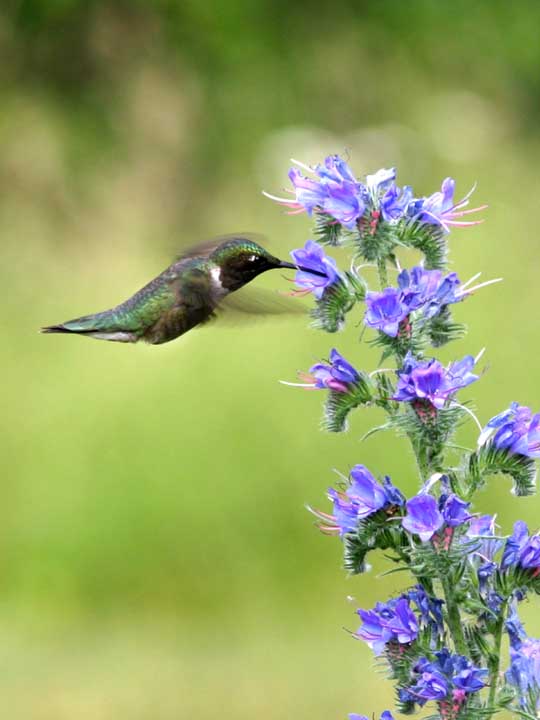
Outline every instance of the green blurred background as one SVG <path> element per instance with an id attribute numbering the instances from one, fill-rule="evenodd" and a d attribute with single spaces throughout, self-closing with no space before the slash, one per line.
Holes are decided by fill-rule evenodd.
<path id="1" fill-rule="evenodd" d="M 540 5 L 536 2 L 286 2 L 282 0 L 153 0 L 4 0 L 0 9 L 0 268 L 3 291 L 2 516 L 0 527 L 0 716 L 26 720 L 176 720 L 180 718 L 342 718 L 350 711 L 370 713 L 391 705 L 392 688 L 373 667 L 371 652 L 342 629 L 356 629 L 355 607 L 387 597 L 403 580 L 376 577 L 387 565 L 377 557 L 371 574 L 348 580 L 340 568 L 340 541 L 318 534 L 303 503 L 326 508 L 325 488 L 336 479 L 332 472 L 362 461 L 377 473 L 387 472 L 407 492 L 417 487 L 407 444 L 384 434 L 360 444 L 361 435 L 381 419 L 376 413 L 356 413 L 348 435 L 325 435 L 318 430 L 322 396 L 278 385 L 336 346 L 360 365 L 373 368 L 377 356 L 359 344 L 356 326 L 333 338 L 306 328 L 302 318 L 268 320 L 247 328 L 206 327 L 164 347 L 132 346 L 37 334 L 37 327 L 115 305 L 160 271 L 183 246 L 216 234 L 244 230 L 265 232 L 270 248 L 284 256 L 309 236 L 306 217 L 290 218 L 260 194 L 284 186 L 291 156 L 312 164 L 331 152 L 348 153 L 358 175 L 393 164 L 420 195 L 432 193 L 447 174 L 457 178 L 459 197 L 478 179 L 477 201 L 491 204 L 482 227 L 451 232 L 452 262 L 463 279 L 482 269 L 485 278 L 503 275 L 506 283 L 485 290 L 455 310 L 470 326 L 469 337 L 442 354 L 446 359 L 487 347 L 488 373 L 463 396 L 475 398 L 483 422 L 515 398 L 538 409 L 540 384 L 536 370 L 539 335 L 538 239 L 534 224 L 540 192 Z M 481 511 L 497 512 L 504 532 L 519 515 L 537 526 L 538 500 L 512 498 L 507 481 L 499 480 L 482 497 Z M 288 287 L 277 272 L 256 283 L 279 289 Z M 461 442 L 475 442 L 473 426 L 463 429 Z M 530 608 L 529 632 L 540 631 Z"/>

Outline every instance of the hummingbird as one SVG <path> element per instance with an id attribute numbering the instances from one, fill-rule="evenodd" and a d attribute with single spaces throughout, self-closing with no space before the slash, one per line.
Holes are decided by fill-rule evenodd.
<path id="1" fill-rule="evenodd" d="M 320 275 L 321 273 L 276 258 L 250 237 L 245 235 L 222 237 L 197 246 L 186 252 L 161 273 L 127 300 L 108 310 L 84 316 L 58 324 L 41 328 L 42 333 L 71 333 L 103 340 L 131 343 L 142 341 L 155 345 L 169 342 L 213 317 L 217 308 L 228 295 L 240 289 L 262 273 L 272 269 L 285 268 L 305 271 Z"/>

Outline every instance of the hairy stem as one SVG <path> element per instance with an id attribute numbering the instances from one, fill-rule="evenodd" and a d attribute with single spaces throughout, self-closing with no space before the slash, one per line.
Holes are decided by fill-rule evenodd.
<path id="1" fill-rule="evenodd" d="M 377 268 L 380 287 L 381 291 L 388 287 L 388 277 L 387 272 L 386 259 L 382 258 L 377 259 Z"/>
<path id="2" fill-rule="evenodd" d="M 447 576 L 442 576 L 441 581 L 444 593 L 447 611 L 447 620 L 454 643 L 456 651 L 462 655 L 468 656 L 468 649 L 463 631 L 462 623 L 458 607 L 455 602 L 453 596 L 453 590 L 451 582 Z"/>
<path id="3" fill-rule="evenodd" d="M 494 637 L 494 646 L 490 661 L 488 663 L 490 675 L 490 688 L 488 700 L 488 708 L 493 708 L 495 702 L 498 686 L 501 650 L 501 646 L 504 624 L 506 616 L 507 604 L 504 603 L 500 611 L 499 617 L 497 621 L 493 635 Z M 494 710 L 489 717 L 491 717 L 498 711 Z"/>

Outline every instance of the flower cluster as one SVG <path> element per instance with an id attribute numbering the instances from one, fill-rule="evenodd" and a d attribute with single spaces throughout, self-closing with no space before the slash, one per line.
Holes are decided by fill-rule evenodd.
<path id="1" fill-rule="evenodd" d="M 531 713 L 531 717 L 536 717 L 540 706 L 540 639 L 528 637 L 519 619 L 515 605 L 512 604 L 506 624 L 506 628 L 510 641 L 510 666 L 506 673 L 506 678 L 509 684 L 516 689 L 520 707 L 523 711 Z"/>
<path id="2" fill-rule="evenodd" d="M 421 493 L 406 502 L 406 514 L 402 521 L 403 527 L 410 533 L 417 535 L 423 543 L 428 541 L 444 526 L 451 529 L 462 525 L 472 517 L 467 508 L 471 505 L 454 494 L 442 494 L 438 501 L 431 495 L 426 493 Z"/>
<path id="3" fill-rule="evenodd" d="M 540 534 L 535 534 L 530 537 L 527 526 L 523 521 L 517 521 L 514 526 L 513 533 L 507 540 L 504 547 L 501 563 L 501 569 L 505 570 L 512 566 L 525 570 L 533 571 L 534 575 L 540 574 Z"/>
<path id="4" fill-rule="evenodd" d="M 471 356 L 466 356 L 462 360 L 450 363 L 445 369 L 438 360 L 420 361 L 409 353 L 405 358 L 402 368 L 398 372 L 398 381 L 395 394 L 393 398 L 400 402 L 425 401 L 434 408 L 442 409 L 458 390 L 467 386 L 479 378 L 471 372 L 475 364 L 475 359 Z"/>
<path id="5" fill-rule="evenodd" d="M 418 635 L 419 625 L 418 620 L 410 605 L 409 600 L 405 595 L 397 599 L 393 599 L 385 603 L 380 602 L 371 610 L 360 609 L 357 611 L 362 621 L 362 625 L 355 635 L 366 642 L 376 655 L 380 655 L 388 644 L 393 643 L 403 645 L 412 643 Z"/>
<path id="6" fill-rule="evenodd" d="M 357 530 L 359 522 L 368 518 L 381 510 L 387 510 L 390 515 L 395 508 L 403 505 L 404 501 L 403 495 L 392 483 L 389 477 L 384 478 L 381 485 L 364 465 L 355 465 L 350 472 L 350 484 L 344 492 L 329 487 L 328 495 L 333 504 L 333 515 L 322 513 L 316 513 L 325 522 L 325 530 L 330 533 L 335 532 L 343 535 L 348 532 L 353 532 Z"/>
<path id="7" fill-rule="evenodd" d="M 334 348 L 331 350 L 328 362 L 317 363 L 311 367 L 308 373 L 301 373 L 300 376 L 306 382 L 298 384 L 293 384 L 310 389 L 328 389 L 340 393 L 348 393 L 351 389 L 360 379 L 360 375 L 356 369 Z"/>
<path id="8" fill-rule="evenodd" d="M 435 660 L 430 660 L 425 657 L 420 658 L 413 668 L 414 684 L 400 691 L 400 699 L 405 702 L 410 702 L 422 706 L 433 699 L 444 706 L 450 704 L 454 713 L 461 707 L 469 694 L 478 692 L 485 687 L 488 673 L 487 669 L 478 668 L 466 657 L 452 653 L 446 648 L 434 653 Z"/>
<path id="9" fill-rule="evenodd" d="M 409 271 L 403 269 L 398 276 L 398 288 L 387 287 L 381 292 L 368 292 L 366 296 L 366 310 L 364 322 L 367 326 L 378 330 L 391 337 L 396 337 L 405 320 L 415 311 L 420 311 L 425 319 L 433 318 L 447 306 L 461 301 L 469 292 L 460 288 L 460 282 L 456 273 L 451 273 L 445 276 L 438 270 L 427 270 L 420 266 L 416 266 Z"/>
<path id="10" fill-rule="evenodd" d="M 348 164 L 337 155 L 330 155 L 321 163 L 312 168 L 301 163 L 295 163 L 312 177 L 308 177 L 295 167 L 290 168 L 289 178 L 293 186 L 292 198 L 281 198 L 265 193 L 268 197 L 289 208 L 292 214 L 305 211 L 310 217 L 314 211 L 329 217 L 350 231 L 356 229 L 361 218 L 368 217 L 370 224 L 382 220 L 390 224 L 395 224 L 403 220 L 440 226 L 447 233 L 451 226 L 475 225 L 480 221 L 466 221 L 459 219 L 484 207 L 466 210 L 472 190 L 459 203 L 453 201 L 455 185 L 453 178 L 447 178 L 443 181 L 441 189 L 429 196 L 414 198 L 411 186 L 400 188 L 396 185 L 396 168 L 384 169 L 366 177 L 365 182 L 358 181 Z"/>
<path id="11" fill-rule="evenodd" d="M 540 458 L 540 415 L 515 402 L 481 428 L 473 407 L 457 402 L 456 394 L 479 379 L 479 354 L 442 364 L 430 351 L 463 335 L 466 328 L 453 322 L 450 308 L 487 283 L 472 286 L 478 275 L 464 284 L 447 266 L 449 228 L 477 224 L 467 219 L 470 194 L 454 202 L 455 180 L 446 177 L 439 192 L 417 197 L 410 186 L 397 186 L 395 169 L 384 168 L 359 180 L 345 160 L 334 155 L 313 167 L 291 168 L 291 199 L 273 198 L 295 212 L 314 216 L 314 239 L 291 255 L 303 269 L 296 274 L 297 294 L 313 294 L 317 326 L 331 333 L 341 328 L 358 303 L 365 304 L 355 323 L 379 331 L 368 341 L 381 347 L 384 364 L 371 372 L 332 349 L 328 361 L 315 364 L 302 377 L 301 387 L 324 390 L 324 428 L 337 433 L 347 429 L 346 416 L 358 407 L 377 408 L 385 420 L 367 434 L 391 430 L 410 441 L 419 476 L 419 489 L 406 498 L 387 476 L 378 479 L 363 465 L 355 465 L 341 486 L 327 490 L 332 512 L 315 512 L 322 532 L 340 536 L 345 570 L 354 576 L 368 571 L 367 555 L 381 550 L 394 570 L 407 571 L 409 589 L 385 601 L 357 611 L 362 623 L 352 635 L 364 641 L 387 667 L 397 690 L 398 709 L 407 714 L 432 702 L 439 720 L 490 720 L 503 709 L 533 720 L 540 712 L 540 641 L 526 635 L 515 608 L 527 595 L 540 594 L 540 533 L 531 533 L 523 521 L 516 522 L 511 535 L 501 535 L 494 516 L 476 512 L 477 491 L 501 475 L 512 478 L 515 495 L 530 495 L 535 491 L 536 459 Z M 459 425 L 473 419 L 480 432 L 477 449 L 462 448 L 452 441 Z M 351 247 L 352 260 L 344 272 L 323 249 L 323 244 Z M 510 664 L 505 667 L 501 648 L 505 628 L 510 641 Z M 409 270 L 402 256 L 411 250 L 424 257 Z M 394 720 L 390 710 L 383 711 L 380 720 Z M 367 720 L 368 716 L 352 713 L 349 720 Z M 398 271 L 396 283 L 388 282 L 389 272 Z"/>
<path id="12" fill-rule="evenodd" d="M 533 415 L 528 407 L 520 406 L 517 402 L 513 402 L 508 410 L 503 411 L 488 422 L 480 436 L 478 443 L 482 447 L 490 438 L 493 446 L 498 449 L 507 451 L 511 453 L 531 458 L 540 458 L 540 413 Z"/>
<path id="13" fill-rule="evenodd" d="M 290 253 L 294 263 L 304 268 L 296 272 L 295 281 L 296 285 L 300 288 L 300 293 L 312 293 L 318 299 L 322 298 L 326 289 L 341 281 L 341 275 L 338 270 L 336 262 L 325 253 L 322 247 L 312 240 L 308 240 L 303 248 L 295 250 Z M 313 270 L 316 274 L 307 271 Z"/>

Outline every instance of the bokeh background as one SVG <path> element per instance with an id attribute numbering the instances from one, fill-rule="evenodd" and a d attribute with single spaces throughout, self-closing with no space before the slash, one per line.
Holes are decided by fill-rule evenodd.
<path id="1" fill-rule="evenodd" d="M 540 194 L 540 6 L 537 2 L 455 1 L 292 3 L 281 0 L 131 0 L 3 0 L 0 11 L 0 275 L 2 287 L 2 495 L 0 531 L 0 715 L 19 720 L 129 720 L 343 718 L 350 711 L 370 713 L 391 706 L 392 688 L 373 667 L 371 652 L 345 632 L 357 628 L 355 608 L 386 598 L 402 579 L 376 577 L 388 567 L 377 557 L 371 574 L 348 580 L 340 568 L 340 542 L 317 533 L 303 503 L 326 508 L 325 491 L 334 473 L 361 461 L 377 473 L 389 473 L 405 492 L 416 488 L 413 462 L 405 443 L 381 433 L 361 444 L 361 435 L 381 419 L 376 413 L 356 413 L 346 436 L 319 432 L 321 395 L 279 386 L 335 346 L 362 366 L 373 367 L 377 359 L 359 340 L 354 322 L 336 338 L 307 329 L 302 317 L 270 319 L 250 327 L 205 327 L 163 347 L 133 346 L 37 334 L 40 327 L 120 302 L 162 269 L 183 246 L 217 234 L 247 229 L 267 234 L 269 248 L 284 256 L 309 236 L 306 217 L 289 218 L 260 193 L 284 187 L 290 156 L 312 164 L 332 152 L 347 153 L 358 175 L 392 164 L 420 195 L 433 192 L 447 174 L 456 177 L 461 195 L 477 180 L 476 200 L 490 203 L 484 226 L 452 232 L 452 260 L 463 279 L 482 269 L 485 278 L 504 275 L 505 281 L 455 308 L 471 334 L 441 356 L 451 358 L 486 347 L 487 374 L 463 395 L 476 400 L 482 422 L 514 400 L 540 407 L 537 353 L 540 348 L 538 198 Z M 537 526 L 539 500 L 512 498 L 509 483 L 499 479 L 482 495 L 481 511 L 497 513 L 504 532 L 519 515 Z M 257 282 L 271 288 L 289 288 L 278 272 Z M 461 442 L 475 443 L 474 426 L 463 429 Z M 540 633 L 531 606 L 528 631 Z"/>

